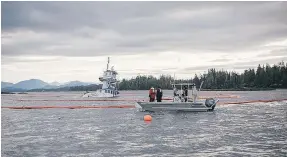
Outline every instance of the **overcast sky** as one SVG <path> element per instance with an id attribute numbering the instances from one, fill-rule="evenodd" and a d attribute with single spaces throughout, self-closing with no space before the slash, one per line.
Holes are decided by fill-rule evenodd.
<path id="1" fill-rule="evenodd" d="M 2 81 L 15 82 L 27 79 L 35 78 L 50 82 L 56 81 L 61 82 L 74 80 L 98 82 L 98 78 L 106 67 L 107 57 L 111 56 L 111 63 L 119 73 L 119 78 L 129 78 L 141 74 L 171 74 L 176 73 L 177 78 L 184 78 L 203 73 L 209 68 L 232 70 L 240 72 L 244 69 L 253 68 L 260 64 L 273 64 L 283 60 L 287 62 L 287 2 L 281 2 L 1 2 L 2 6 L 1 33 L 1 50 L 2 54 L 1 59 Z"/>

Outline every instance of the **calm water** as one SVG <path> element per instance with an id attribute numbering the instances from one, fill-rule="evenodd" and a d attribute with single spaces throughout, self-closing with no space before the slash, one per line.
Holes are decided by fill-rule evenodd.
<path id="1" fill-rule="evenodd" d="M 2 123 L 2 145 L 1 156 L 50 156 L 48 157 L 59 156 L 229 156 L 287 156 L 287 101 L 280 102 L 260 103 L 255 103 L 235 105 L 221 105 L 217 106 L 214 112 L 198 113 L 171 112 L 151 113 L 153 119 L 151 123 L 143 122 L 143 116 L 148 113 L 143 112 L 139 112 L 135 109 L 53 109 L 31 110 L 20 110 L 2 109 L 1 113 Z M 75 99 L 90 99 L 88 98 L 80 98 L 82 93 L 78 92 L 70 93 L 61 92 L 57 93 L 31 93 L 24 95 L 1 95 L 1 106 L 66 105 L 127 105 L 134 104 L 134 102 L 109 102 L 67 101 Z M 241 98 L 221 98 L 220 102 L 231 102 L 251 100 L 257 100 L 280 99 L 287 98 L 287 90 L 279 91 L 245 92 L 202 92 L 202 96 L 213 96 L 236 95 Z M 147 99 L 147 91 L 124 91 L 119 99 Z M 164 91 L 165 97 L 170 97 L 172 91 Z M 68 100 L 66 101 L 35 101 L 34 100 L 50 100 Z M 28 101 L 18 101 L 23 99 Z"/>

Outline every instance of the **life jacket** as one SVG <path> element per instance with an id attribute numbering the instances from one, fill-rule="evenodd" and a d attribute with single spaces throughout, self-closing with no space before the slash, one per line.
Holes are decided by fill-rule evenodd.
<path id="1" fill-rule="evenodd" d="M 155 98 L 155 90 L 151 88 L 149 91 L 149 94 L 151 98 Z"/>

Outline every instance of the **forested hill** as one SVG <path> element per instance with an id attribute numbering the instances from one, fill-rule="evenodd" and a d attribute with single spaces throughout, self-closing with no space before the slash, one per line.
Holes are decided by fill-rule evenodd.
<path id="1" fill-rule="evenodd" d="M 196 84 L 198 89 L 202 80 L 204 83 L 201 90 L 266 90 L 278 88 L 287 88 L 287 64 L 284 64 L 284 62 L 280 62 L 280 63 L 276 65 L 270 66 L 268 64 L 264 65 L 260 65 L 255 69 L 250 69 L 246 70 L 241 74 L 234 72 L 230 72 L 222 70 L 209 69 L 207 74 L 199 76 L 195 75 L 196 77 L 185 80 L 175 80 L 175 83 L 186 82 L 192 82 Z M 158 78 L 151 76 L 138 76 L 134 78 L 130 79 L 124 79 L 118 84 L 119 90 L 148 90 L 151 86 L 156 87 L 155 88 L 159 86 L 163 89 L 172 89 L 171 82 L 174 82 L 173 78 L 170 76 L 163 75 Z M 89 85 L 87 86 L 80 86 L 70 87 L 51 89 L 36 89 L 30 90 L 31 92 L 44 91 L 94 91 L 101 88 L 101 85 Z"/>
<path id="2" fill-rule="evenodd" d="M 250 69 L 246 70 L 241 74 L 234 72 L 230 72 L 222 70 L 209 69 L 207 74 L 199 76 L 195 75 L 196 77 L 185 80 L 175 80 L 176 83 L 183 82 L 194 82 L 199 88 L 201 80 L 205 82 L 202 87 L 204 89 L 226 89 L 226 90 L 230 89 L 234 90 L 247 89 L 254 89 L 283 88 L 287 88 L 287 65 L 283 61 L 275 65 L 271 66 L 267 64 L 265 65 L 258 65 L 257 69 Z M 136 78 L 128 79 L 124 79 L 120 82 L 119 87 L 120 90 L 148 90 L 151 86 L 155 87 L 159 86 L 163 89 L 172 89 L 170 83 L 174 81 L 172 77 L 163 75 L 158 78 L 151 76 L 137 76 Z"/>

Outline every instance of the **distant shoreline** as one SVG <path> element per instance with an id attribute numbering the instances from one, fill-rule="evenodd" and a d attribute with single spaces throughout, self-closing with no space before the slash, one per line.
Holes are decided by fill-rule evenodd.
<path id="1" fill-rule="evenodd" d="M 29 93 L 23 92 L 1 92 L 1 94 L 27 94 Z"/>
<path id="2" fill-rule="evenodd" d="M 278 89 L 273 89 L 267 88 L 269 89 L 201 89 L 201 91 L 269 91 L 276 90 Z M 145 90 L 118 90 L 121 91 L 147 91 Z M 173 90 L 171 89 L 162 89 L 165 90 Z"/>
<path id="3" fill-rule="evenodd" d="M 237 89 L 201 89 L 201 91 L 270 91 L 279 89 L 283 89 L 284 90 L 283 88 L 241 88 Z M 87 92 L 85 91 L 53 91 L 50 90 L 46 91 L 26 91 L 30 93 L 41 92 Z M 29 93 L 23 92 L 1 92 L 1 94 L 27 94 Z M 129 89 L 131 90 L 118 90 L 121 91 L 146 91 L 149 89 L 141 90 L 135 90 Z M 171 89 L 162 89 L 165 90 L 173 90 Z M 93 90 L 91 91 L 87 91 L 89 92 L 93 92 Z"/>
<path id="4" fill-rule="evenodd" d="M 201 91 L 267 91 L 276 90 L 276 88 L 241 88 L 237 89 L 201 89 Z"/>

